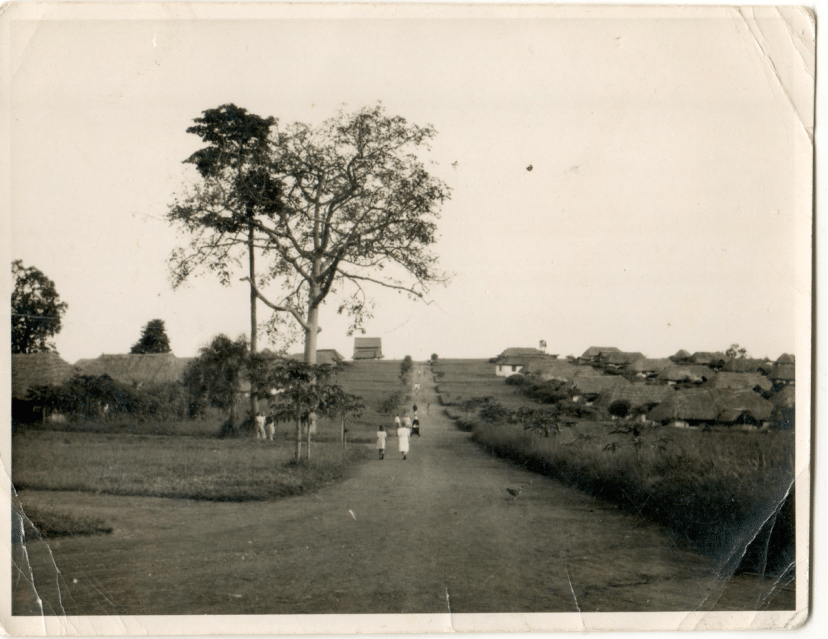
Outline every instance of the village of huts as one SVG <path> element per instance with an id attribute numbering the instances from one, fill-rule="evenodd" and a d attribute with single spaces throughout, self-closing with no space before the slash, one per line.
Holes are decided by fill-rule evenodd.
<path id="1" fill-rule="evenodd" d="M 581 355 L 562 358 L 538 348 L 510 347 L 488 361 L 494 366 L 494 373 L 513 383 L 521 383 L 521 377 L 536 383 L 552 383 L 572 401 L 603 408 L 615 419 L 634 417 L 640 421 L 686 428 L 701 428 L 717 426 L 735 426 L 748 429 L 793 428 L 795 361 L 793 355 L 784 354 L 775 361 L 765 358 L 752 358 L 720 352 L 690 352 L 683 349 L 668 357 L 650 358 L 639 352 L 625 352 L 616 347 L 592 346 Z"/>

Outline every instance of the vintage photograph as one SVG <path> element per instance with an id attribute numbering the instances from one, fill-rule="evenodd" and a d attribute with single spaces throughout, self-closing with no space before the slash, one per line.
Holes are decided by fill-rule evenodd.
<path id="1" fill-rule="evenodd" d="M 317 634 L 475 631 L 756 629 L 796 627 L 807 618 L 809 595 L 815 17 L 808 9 L 794 7 L 208 4 L 87 5 L 23 3 L 3 11 L 4 75 L 7 294 L 11 297 L 2 458 L 9 507 L 1 622 L 9 634 Z"/>

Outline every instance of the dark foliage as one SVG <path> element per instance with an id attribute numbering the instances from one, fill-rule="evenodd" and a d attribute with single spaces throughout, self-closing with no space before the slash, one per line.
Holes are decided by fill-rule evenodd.
<path id="1" fill-rule="evenodd" d="M 517 373 L 507 377 L 505 381 L 506 384 L 511 385 L 519 386 L 525 384 L 526 380 L 525 376 L 519 373 Z"/>
<path id="2" fill-rule="evenodd" d="M 143 329 L 139 341 L 131 347 L 130 354 L 150 354 L 169 353 L 171 350 L 169 339 L 165 331 L 164 321 L 159 319 L 152 319 Z"/>
<path id="3" fill-rule="evenodd" d="M 14 286 L 11 298 L 11 339 L 12 353 L 19 354 L 53 351 L 55 345 L 49 340 L 59 333 L 62 327 L 62 318 L 68 308 L 68 304 L 61 302 L 53 281 L 35 267 L 25 267 L 20 259 L 12 262 L 12 273 Z"/>

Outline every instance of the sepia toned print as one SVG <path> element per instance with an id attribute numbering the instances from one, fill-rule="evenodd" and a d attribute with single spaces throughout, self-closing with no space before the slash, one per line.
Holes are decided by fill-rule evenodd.
<path id="1" fill-rule="evenodd" d="M 300 5 L 11 6 L 0 21 L 11 58 L 8 72 L 10 327 L 7 470 L 10 519 L 3 625 L 11 634 L 214 634 L 598 630 L 755 629 L 797 627 L 808 616 L 811 380 L 811 254 L 815 22 L 803 8 Z"/>

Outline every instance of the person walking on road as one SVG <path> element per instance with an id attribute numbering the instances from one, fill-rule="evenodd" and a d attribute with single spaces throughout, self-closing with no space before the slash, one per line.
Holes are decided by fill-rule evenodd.
<path id="1" fill-rule="evenodd" d="M 395 428 L 398 429 L 401 427 L 401 420 L 398 412 L 395 417 Z"/>
<path id="2" fill-rule="evenodd" d="M 403 461 L 407 459 L 407 455 L 409 450 L 411 430 L 404 422 L 404 425 L 397 429 L 398 447 L 399 452 L 401 452 Z M 406 415 L 403 422 L 410 421 Z"/>
<path id="3" fill-rule="evenodd" d="M 387 434 L 384 429 L 384 427 L 380 424 L 377 434 L 377 447 L 380 460 L 384 459 L 384 451 L 386 444 Z"/>
<path id="4" fill-rule="evenodd" d="M 415 415 L 412 422 L 412 436 L 415 435 L 420 436 L 420 422 L 418 418 L 415 413 Z"/>

